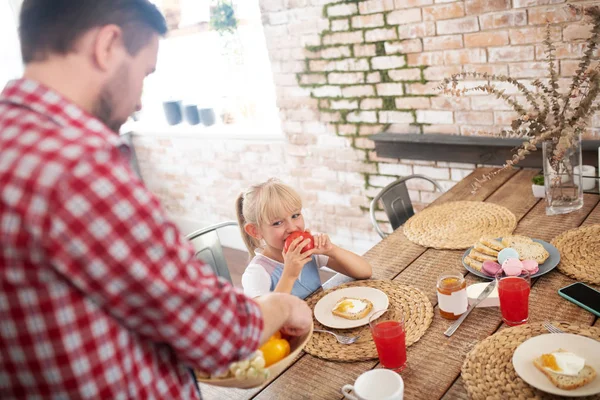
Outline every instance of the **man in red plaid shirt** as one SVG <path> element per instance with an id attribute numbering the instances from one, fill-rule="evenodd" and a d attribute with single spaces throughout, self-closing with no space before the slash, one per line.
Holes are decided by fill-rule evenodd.
<path id="1" fill-rule="evenodd" d="M 304 302 L 290 295 L 271 294 L 252 301 L 194 258 L 194 250 L 167 217 L 154 196 L 148 192 L 130 168 L 117 130 L 130 114 L 139 108 L 143 79 L 155 69 L 159 39 L 166 31 L 165 19 L 149 0 L 24 0 L 20 17 L 20 35 L 23 59 L 26 66 L 24 78 L 8 84 L 0 96 L 0 398 L 184 399 L 200 397 L 189 368 L 217 374 L 226 369 L 230 363 L 248 356 L 280 328 L 297 336 L 309 330 L 312 314 Z"/>

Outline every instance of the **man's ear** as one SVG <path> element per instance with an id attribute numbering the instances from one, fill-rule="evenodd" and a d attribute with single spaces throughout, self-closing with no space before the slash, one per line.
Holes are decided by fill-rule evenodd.
<path id="1" fill-rule="evenodd" d="M 103 71 L 107 71 L 115 68 L 115 65 L 120 65 L 124 49 L 124 46 L 121 27 L 113 24 L 100 27 L 97 32 L 93 46 L 93 53 L 94 59 L 98 67 Z"/>
<path id="2" fill-rule="evenodd" d="M 259 231 L 258 227 L 254 224 L 250 223 L 247 223 L 244 227 L 244 231 L 249 235 L 254 238 L 259 240 L 262 238 Z"/>

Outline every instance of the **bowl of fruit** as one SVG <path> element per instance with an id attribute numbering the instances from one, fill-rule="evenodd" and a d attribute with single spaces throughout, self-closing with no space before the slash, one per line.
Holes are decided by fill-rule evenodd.
<path id="1" fill-rule="evenodd" d="M 248 358 L 231 364 L 227 371 L 219 375 L 208 375 L 196 370 L 196 378 L 198 382 L 213 385 L 225 387 L 232 387 L 244 389 L 252 388 L 260 386 L 271 378 L 275 377 L 285 370 L 295 359 L 309 341 L 312 335 L 314 326 L 311 325 L 310 329 L 306 334 L 296 337 L 292 337 L 284 335 L 278 332 L 274 335 Z"/>

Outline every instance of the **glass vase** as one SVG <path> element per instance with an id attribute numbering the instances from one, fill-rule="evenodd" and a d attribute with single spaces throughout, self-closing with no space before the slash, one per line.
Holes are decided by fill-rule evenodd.
<path id="1" fill-rule="evenodd" d="M 550 215 L 565 214 L 582 208 L 583 202 L 582 175 L 573 173 L 581 168 L 582 161 L 581 138 L 579 135 L 571 140 L 561 139 L 557 141 L 547 141 L 543 142 L 543 159 L 544 179 L 546 194 L 546 214 Z"/>

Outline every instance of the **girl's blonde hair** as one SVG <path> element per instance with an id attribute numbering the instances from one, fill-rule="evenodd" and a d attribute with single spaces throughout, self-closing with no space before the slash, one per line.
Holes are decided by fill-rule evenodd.
<path id="1" fill-rule="evenodd" d="M 261 247 L 260 240 L 252 237 L 244 229 L 247 224 L 253 224 L 259 227 L 265 224 L 269 224 L 282 216 L 293 212 L 302 208 L 302 202 L 298 193 L 291 187 L 274 178 L 272 178 L 264 182 L 250 187 L 239 195 L 236 201 L 236 212 L 241 232 L 242 237 L 251 257 L 255 256 L 255 250 Z"/>

